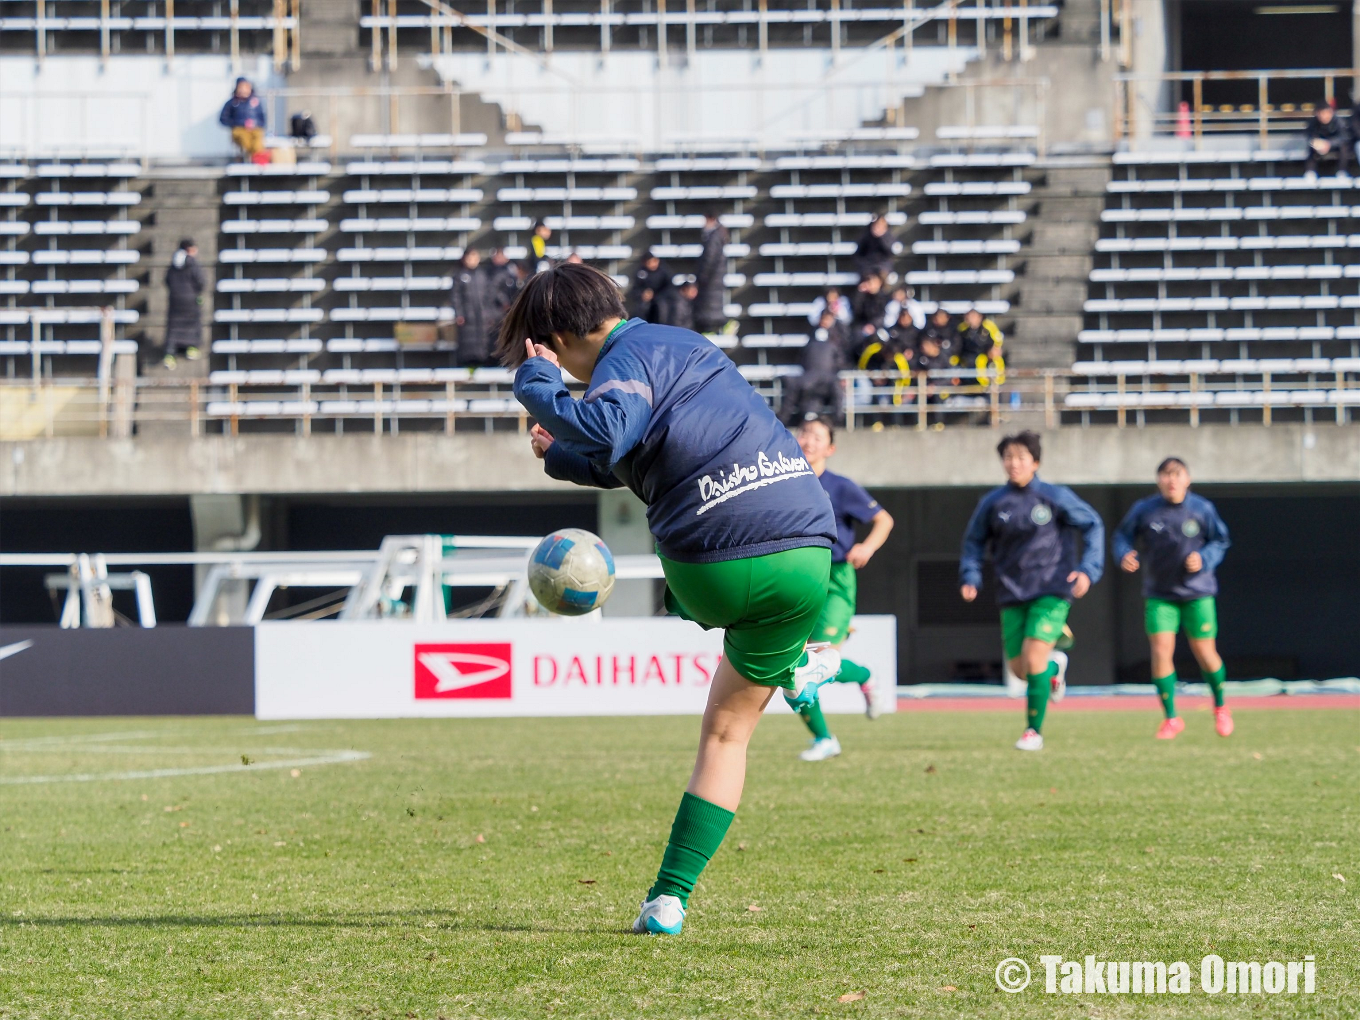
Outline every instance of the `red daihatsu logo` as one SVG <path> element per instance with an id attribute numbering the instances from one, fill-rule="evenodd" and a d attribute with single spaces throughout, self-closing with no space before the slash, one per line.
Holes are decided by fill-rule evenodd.
<path id="1" fill-rule="evenodd" d="M 416 644 L 414 650 L 414 695 L 416 699 L 510 699 L 512 695 L 512 652 L 510 643 Z"/>

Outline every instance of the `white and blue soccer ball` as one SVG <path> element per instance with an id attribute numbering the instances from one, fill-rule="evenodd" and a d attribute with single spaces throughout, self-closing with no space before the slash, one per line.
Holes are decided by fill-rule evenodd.
<path id="1" fill-rule="evenodd" d="M 607 601 L 615 583 L 615 564 L 610 550 L 598 536 L 582 529 L 569 528 L 556 531 L 546 536 L 535 549 L 529 560 L 528 581 L 533 597 L 550 613 L 568 616 L 580 616 L 599 608 Z"/>

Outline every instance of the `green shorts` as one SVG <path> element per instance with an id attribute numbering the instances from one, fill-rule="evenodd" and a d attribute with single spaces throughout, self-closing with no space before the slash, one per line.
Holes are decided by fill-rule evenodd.
<path id="1" fill-rule="evenodd" d="M 1213 639 L 1217 637 L 1216 603 L 1214 597 L 1204 597 L 1185 601 L 1173 601 L 1151 598 L 1146 599 L 1145 616 L 1146 634 L 1170 633 L 1175 634 L 1183 628 L 1187 637 L 1191 639 Z"/>
<path id="2" fill-rule="evenodd" d="M 707 629 L 724 628 L 724 653 L 740 675 L 757 684 L 792 688 L 792 676 L 827 598 L 830 550 L 822 547 L 804 547 L 761 556 L 700 564 L 676 562 L 660 557 L 667 584 L 666 609 Z"/>
<path id="3" fill-rule="evenodd" d="M 1070 607 L 1068 600 L 1056 596 L 1042 596 L 1031 601 L 1001 608 L 1001 624 L 1004 652 L 1008 661 L 1020 656 L 1024 639 L 1031 638 L 1055 645 L 1062 635 Z"/>
<path id="4" fill-rule="evenodd" d="M 848 562 L 831 563 L 827 598 L 813 628 L 811 638 L 812 642 L 824 642 L 834 645 L 842 644 L 849 636 L 852 620 L 856 610 L 857 586 L 857 571 Z"/>

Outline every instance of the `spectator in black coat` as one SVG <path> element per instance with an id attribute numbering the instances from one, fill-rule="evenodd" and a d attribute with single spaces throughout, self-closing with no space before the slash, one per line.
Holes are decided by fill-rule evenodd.
<path id="1" fill-rule="evenodd" d="M 658 297 L 673 286 L 671 270 L 659 257 L 649 252 L 634 274 L 629 296 L 633 315 L 650 322 L 657 321 L 655 317 L 657 313 L 655 303 Z"/>
<path id="2" fill-rule="evenodd" d="M 499 323 L 517 295 L 520 285 L 519 273 L 515 264 L 511 261 L 502 248 L 498 247 L 492 250 L 488 265 L 485 270 L 490 277 L 492 285 L 491 290 L 495 322 L 490 331 L 493 335 L 499 330 Z"/>
<path id="3" fill-rule="evenodd" d="M 940 306 L 931 316 L 921 334 L 934 342 L 946 358 L 953 357 L 956 353 L 956 346 L 958 330 L 949 312 Z"/>
<path id="4" fill-rule="evenodd" d="M 717 214 L 705 213 L 705 222 L 700 241 L 702 249 L 696 269 L 697 297 L 693 308 L 695 327 L 700 333 L 717 332 L 726 323 L 724 281 L 727 263 L 725 249 L 729 239 L 728 231 L 720 222 Z"/>
<path id="5" fill-rule="evenodd" d="M 802 350 L 803 375 L 786 378 L 783 408 L 786 424 L 800 423 L 807 414 L 834 414 L 839 410 L 841 402 L 841 389 L 837 373 L 845 366 L 848 343 L 848 336 L 843 326 L 831 311 L 823 311 L 817 326 L 809 336 L 808 343 Z"/>
<path id="6" fill-rule="evenodd" d="M 1347 176 L 1349 157 L 1353 142 L 1346 125 L 1336 115 L 1331 105 L 1325 103 L 1317 109 L 1305 132 L 1307 151 L 1305 166 L 1306 175 L 1316 176 L 1319 161 L 1323 159 L 1337 159 L 1337 175 Z"/>
<path id="7" fill-rule="evenodd" d="M 497 283 L 490 267 L 482 267 L 479 252 L 470 248 L 465 253 L 453 276 L 450 297 L 458 330 L 458 341 L 456 364 L 462 367 L 477 367 L 494 363 L 491 353 L 494 342 L 493 330 L 499 322 Z"/>
<path id="8" fill-rule="evenodd" d="M 696 282 L 688 280 L 680 286 L 673 286 L 663 289 L 656 297 L 653 303 L 656 318 L 650 321 L 665 325 L 688 329 L 695 329 L 694 311 L 699 291 Z"/>
<path id="9" fill-rule="evenodd" d="M 176 366 L 176 354 L 182 350 L 191 361 L 199 358 L 202 339 L 201 306 L 203 302 L 202 295 L 206 285 L 204 275 L 196 257 L 199 251 L 193 240 L 185 237 L 180 243 L 166 272 L 165 283 L 168 292 L 167 315 L 163 361 L 164 365 L 171 370 Z"/>
<path id="10" fill-rule="evenodd" d="M 854 258 L 855 267 L 862 277 L 877 275 L 886 278 L 893 272 L 895 257 L 893 242 L 888 233 L 889 227 L 886 217 L 880 214 L 869 225 L 859 240 Z"/>
<path id="11" fill-rule="evenodd" d="M 882 326 L 890 295 L 884 289 L 882 276 L 869 275 L 862 278 L 851 300 L 852 320 L 852 328 L 862 344 L 864 338 L 871 336 Z"/>

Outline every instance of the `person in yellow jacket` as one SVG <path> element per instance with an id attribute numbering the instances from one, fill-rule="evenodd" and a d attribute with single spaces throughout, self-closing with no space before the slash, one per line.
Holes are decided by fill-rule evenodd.
<path id="1" fill-rule="evenodd" d="M 996 371 L 995 382 L 999 385 L 1005 382 L 1005 364 L 1002 350 L 1005 337 L 993 320 L 984 317 L 978 309 L 972 307 L 958 326 L 961 363 L 964 367 L 976 368 L 980 374 L 989 371 Z M 989 377 L 979 375 L 980 385 L 990 385 L 992 381 Z"/>

